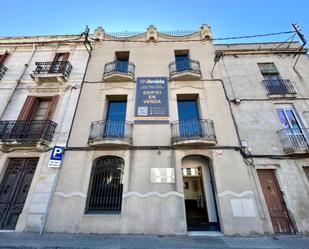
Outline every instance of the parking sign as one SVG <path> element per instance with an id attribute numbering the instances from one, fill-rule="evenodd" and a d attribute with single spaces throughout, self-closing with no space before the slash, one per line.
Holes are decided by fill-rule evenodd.
<path id="1" fill-rule="evenodd" d="M 64 152 L 64 147 L 62 146 L 54 146 L 49 162 L 48 167 L 51 167 L 56 168 L 60 167 L 62 159 Z"/>

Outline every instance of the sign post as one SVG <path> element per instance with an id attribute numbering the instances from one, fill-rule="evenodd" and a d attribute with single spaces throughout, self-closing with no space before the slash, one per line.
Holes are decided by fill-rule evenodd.
<path id="1" fill-rule="evenodd" d="M 64 152 L 65 147 L 61 146 L 54 146 L 49 162 L 48 167 L 57 168 L 59 168 L 61 164 L 62 159 Z"/>
<path id="2" fill-rule="evenodd" d="M 164 124 L 169 123 L 168 93 L 168 82 L 167 77 L 137 77 L 136 93 L 135 116 L 134 123 L 139 124 Z"/>

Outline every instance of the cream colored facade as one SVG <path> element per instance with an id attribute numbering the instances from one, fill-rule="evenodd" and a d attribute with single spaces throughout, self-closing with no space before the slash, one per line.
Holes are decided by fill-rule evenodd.
<path id="1" fill-rule="evenodd" d="M 218 69 L 211 75 L 215 50 L 209 39 L 211 35 L 209 27 L 205 24 L 200 31 L 187 36 L 170 36 L 159 32 L 151 25 L 147 32 L 123 40 L 106 34 L 102 28 L 98 28 L 94 34 L 95 43 L 93 52 L 90 60 L 64 160 L 61 169 L 55 194 L 45 229 L 46 232 L 91 233 L 128 234 L 184 234 L 188 232 L 186 218 L 184 187 L 182 168 L 202 168 L 204 179 L 203 185 L 210 198 L 213 187 L 213 198 L 207 201 L 209 221 L 219 221 L 220 231 L 227 235 L 238 234 L 260 234 L 264 232 L 260 208 L 254 194 L 254 184 L 252 184 L 252 173 L 239 152 L 239 144 L 229 105 Z M 190 59 L 200 61 L 201 77 L 197 79 L 195 75 L 185 74 L 182 80 L 169 79 L 168 85 L 169 107 L 169 124 L 135 124 L 134 119 L 136 77 L 169 77 L 169 63 L 175 60 L 175 50 L 189 50 Z M 124 159 L 123 190 L 121 212 L 115 215 L 101 214 L 87 214 L 86 209 L 92 168 L 94 161 L 103 156 L 116 156 Z M 178 120 L 177 99 L 193 97 L 197 99 L 200 118 L 213 120 L 216 137 L 215 142 L 188 139 L 176 145 L 172 143 L 171 122 Z M 94 144 L 88 141 L 91 122 L 106 119 L 108 100 L 119 99 L 127 99 L 126 120 L 133 123 L 133 143 L 129 146 L 124 146 L 121 141 L 107 142 L 103 139 Z M 119 75 L 115 76 L 116 80 L 108 83 L 102 79 L 105 64 L 115 60 L 115 52 L 129 52 L 129 61 L 135 64 L 134 80 L 129 78 L 122 82 L 117 81 Z M 157 168 L 164 170 L 171 167 L 176 176 L 172 182 L 155 183 L 151 181 L 151 172 Z"/>
<path id="2" fill-rule="evenodd" d="M 31 231 L 41 232 L 45 223 L 48 210 L 52 196 L 52 192 L 57 179 L 58 169 L 49 168 L 48 164 L 52 149 L 54 145 L 66 146 L 76 105 L 88 58 L 88 54 L 83 44 L 83 40 L 77 35 L 65 35 L 63 36 L 10 37 L 0 38 L 0 54 L 8 54 L 4 64 L 7 69 L 0 81 L 0 125 L 1 129 L 0 162 L 0 176 L 2 197 L 1 202 L 1 229 L 7 230 L 6 225 L 16 217 L 16 227 L 8 228 L 20 232 L 32 230 Z M 42 100 L 56 96 L 58 100 L 53 110 L 52 121 L 44 121 L 46 125 L 40 125 L 36 127 L 30 122 L 37 122 L 30 120 L 24 121 L 18 120 L 24 103 L 29 96 Z M 25 175 L 33 173 L 21 173 L 22 177 L 12 183 L 7 180 L 6 173 L 12 160 L 20 161 L 22 158 L 26 160 L 38 159 L 33 176 L 32 181 L 22 186 L 22 192 L 18 190 L 14 193 L 26 193 L 25 200 L 18 197 L 7 201 L 5 194 L 13 188 L 15 183 L 23 181 Z M 68 61 L 72 66 L 70 74 L 66 76 L 62 73 L 57 74 L 57 69 L 45 71 L 37 66 L 38 62 L 48 63 L 53 61 L 57 53 L 69 53 Z M 6 220 L 3 216 L 8 206 L 13 210 L 13 201 L 16 205 L 16 199 L 24 203 L 20 216 L 8 215 Z M 50 122 L 54 122 L 56 126 L 48 142 L 41 138 L 42 131 L 37 131 L 43 128 L 49 128 Z M 32 132 L 38 132 L 40 137 L 36 137 L 33 142 L 29 143 Z M 15 125 L 9 129 L 7 125 L 9 121 Z M 13 172 L 10 176 L 14 178 Z M 34 70 L 38 70 L 36 75 Z M 17 167 L 16 172 L 20 170 Z"/>

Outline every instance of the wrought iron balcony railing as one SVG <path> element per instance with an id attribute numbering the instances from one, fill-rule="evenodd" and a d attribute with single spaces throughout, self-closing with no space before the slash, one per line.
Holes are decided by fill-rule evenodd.
<path id="1" fill-rule="evenodd" d="M 175 75 L 180 73 L 189 72 L 201 75 L 201 72 L 200 65 L 199 61 L 187 59 L 188 60 L 178 61 L 174 61 L 169 64 L 169 68 L 170 76 L 171 77 Z"/>
<path id="2" fill-rule="evenodd" d="M 133 123 L 129 122 L 130 121 L 114 120 L 103 120 L 99 121 L 96 121 L 91 123 L 91 128 L 89 138 L 89 142 L 99 141 L 106 140 L 120 140 L 128 143 L 132 143 L 132 137 Z"/>
<path id="3" fill-rule="evenodd" d="M 292 94 L 296 94 L 296 92 L 293 85 L 290 80 L 286 79 L 278 79 L 274 80 L 265 80 L 263 81 L 268 92 L 268 95 L 279 95 Z"/>
<path id="4" fill-rule="evenodd" d="M 52 141 L 53 135 L 55 131 L 57 124 L 50 120 L 32 120 L 22 121 L 16 120 L 18 121 L 0 121 L 0 140 L 3 142 L 11 142 L 16 141 L 22 143 L 31 143 L 36 142 L 40 140 Z"/>
<path id="5" fill-rule="evenodd" d="M 104 70 L 103 77 L 105 77 L 109 76 L 113 74 L 120 74 L 127 75 L 133 78 L 134 80 L 135 65 L 134 63 L 126 61 L 115 60 L 115 61 L 110 62 L 105 64 Z"/>
<path id="6" fill-rule="evenodd" d="M 2 64 L 0 64 L 0 81 L 1 79 L 7 70 L 7 68 Z"/>
<path id="7" fill-rule="evenodd" d="M 61 74 L 66 77 L 69 77 L 72 70 L 72 66 L 69 61 L 55 61 L 51 62 L 35 62 L 36 68 L 33 72 L 34 75 L 54 74 Z"/>
<path id="8" fill-rule="evenodd" d="M 307 128 L 287 128 L 281 130 L 277 132 L 279 135 L 284 151 L 288 153 L 299 152 L 304 152 L 308 151 L 309 153 L 309 129 Z"/>
<path id="9" fill-rule="evenodd" d="M 189 120 L 175 121 L 171 123 L 172 135 L 172 143 L 187 140 L 199 140 L 199 139 L 211 141 L 216 142 L 216 137 L 215 132 L 214 125 L 212 120 L 202 120 L 192 119 L 194 120 Z"/>

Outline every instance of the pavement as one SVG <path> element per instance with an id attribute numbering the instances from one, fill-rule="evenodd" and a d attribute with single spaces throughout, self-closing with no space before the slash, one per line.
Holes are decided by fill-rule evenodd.
<path id="1" fill-rule="evenodd" d="M 298 249 L 309 249 L 309 237 L 297 236 L 284 236 L 268 237 L 264 236 L 246 237 L 231 237 L 223 236 L 217 237 L 203 236 L 161 236 L 139 235 L 120 235 L 76 234 L 45 234 L 41 235 L 34 233 L 21 233 L 10 232 L 6 233 L 0 233 L 0 249 L 87 249 L 172 249 L 224 249 L 228 248 L 241 249 Z"/>

